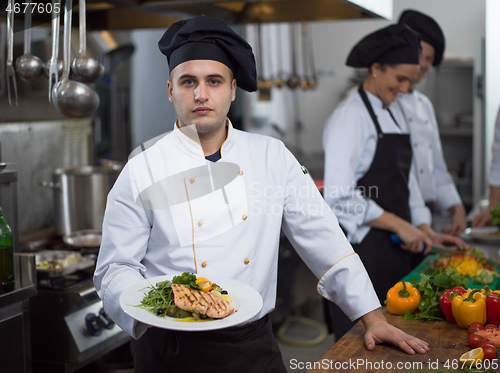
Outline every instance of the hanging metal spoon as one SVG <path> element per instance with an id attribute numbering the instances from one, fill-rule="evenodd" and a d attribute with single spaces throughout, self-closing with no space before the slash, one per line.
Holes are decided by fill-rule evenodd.
<path id="1" fill-rule="evenodd" d="M 100 80 L 104 73 L 104 66 L 94 59 L 86 56 L 86 9 L 85 0 L 79 0 L 79 39 L 80 45 L 79 56 L 73 61 L 72 70 L 78 80 L 85 83 L 94 83 Z"/>
<path id="2" fill-rule="evenodd" d="M 82 118 L 90 117 L 97 109 L 100 103 L 99 97 L 95 91 L 83 83 L 77 82 L 69 79 L 70 67 L 71 39 L 71 18 L 72 0 L 66 0 L 65 6 L 64 23 L 64 42 L 63 61 L 64 67 L 62 79 L 54 88 L 52 92 L 52 98 L 54 105 L 60 112 L 69 117 Z"/>
<path id="3" fill-rule="evenodd" d="M 41 59 L 36 56 L 31 55 L 31 15 L 32 17 L 31 8 L 31 0 L 27 0 L 28 7 L 25 13 L 24 48 L 24 54 L 16 60 L 16 70 L 18 74 L 21 79 L 28 82 L 32 82 L 40 78 L 43 74 L 44 64 Z"/>

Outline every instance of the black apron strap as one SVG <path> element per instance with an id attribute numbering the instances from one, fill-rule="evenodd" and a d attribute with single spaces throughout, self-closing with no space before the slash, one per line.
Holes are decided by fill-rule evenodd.
<path id="1" fill-rule="evenodd" d="M 395 124 L 400 128 L 401 128 L 397 122 L 389 108 L 385 109 L 388 111 Z"/>
<path id="2" fill-rule="evenodd" d="M 364 90 L 362 84 L 360 84 L 358 90 L 359 93 L 375 125 L 378 135 L 379 138 L 382 138 L 383 136 L 377 117 L 374 112 L 372 107 Z"/>

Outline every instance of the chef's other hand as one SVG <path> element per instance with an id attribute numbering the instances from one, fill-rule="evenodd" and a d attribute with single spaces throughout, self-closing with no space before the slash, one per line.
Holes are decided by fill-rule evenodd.
<path id="1" fill-rule="evenodd" d="M 446 234 L 437 234 L 432 237 L 433 242 L 435 245 L 444 246 L 456 246 L 460 249 L 461 249 L 465 250 L 469 248 L 469 245 L 462 240 L 461 238 L 454 236 Z"/>
<path id="2" fill-rule="evenodd" d="M 365 344 L 368 350 L 374 350 L 376 344 L 387 343 L 393 344 L 405 352 L 412 355 L 416 353 L 424 354 L 431 350 L 428 343 L 408 334 L 401 330 L 393 326 L 388 323 L 380 308 L 366 314 L 361 318 L 366 330 L 364 338 Z"/>
<path id="3" fill-rule="evenodd" d="M 475 216 L 472 223 L 472 227 L 485 227 L 483 226 L 491 225 L 491 214 L 489 210 L 485 210 Z"/>
<path id="4" fill-rule="evenodd" d="M 429 236 L 422 230 L 413 226 L 405 221 L 404 224 L 400 224 L 400 225 L 395 233 L 397 234 L 400 239 L 405 243 L 401 245 L 401 249 L 407 250 L 414 253 L 419 253 L 424 251 L 424 242 L 427 247 L 424 253 L 425 254 L 429 253 L 432 247 L 433 243 Z"/>
<path id="5" fill-rule="evenodd" d="M 452 235 L 457 237 L 461 233 L 467 228 L 467 224 L 466 211 L 463 205 L 454 205 L 451 209 L 453 213 L 452 222 L 452 226 L 443 228 L 442 231 L 443 233 Z"/>

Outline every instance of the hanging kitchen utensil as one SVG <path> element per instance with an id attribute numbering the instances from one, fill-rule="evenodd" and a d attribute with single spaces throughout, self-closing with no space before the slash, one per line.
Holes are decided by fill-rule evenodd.
<path id="1" fill-rule="evenodd" d="M 72 0 L 66 0 L 65 6 L 64 25 L 63 63 L 64 67 L 62 79 L 52 90 L 52 100 L 57 110 L 67 116 L 75 118 L 85 118 L 89 117 L 96 111 L 99 106 L 100 101 L 97 93 L 84 83 L 77 82 L 69 79 L 70 67 L 71 41 L 71 22 Z"/>
<path id="2" fill-rule="evenodd" d="M 257 84 L 259 93 L 258 100 L 261 101 L 271 101 L 271 92 L 269 83 L 264 78 L 263 58 L 262 35 L 262 27 L 260 23 L 257 27 L 257 36 L 256 38 L 258 45 L 257 69 L 258 73 Z"/>
<path id="3" fill-rule="evenodd" d="M 60 12 L 56 12 L 56 8 L 60 10 L 61 0 L 53 0 L 52 4 L 52 8 L 53 12 L 51 16 L 52 16 L 52 54 L 51 59 L 47 62 L 46 67 L 48 70 L 49 94 L 49 102 L 52 103 L 52 91 L 53 87 L 57 86 L 59 78 L 58 60 L 59 40 L 59 23 L 60 21 L 59 16 Z"/>
<path id="4" fill-rule="evenodd" d="M 2 22 L 1 24 L 0 22 L 0 96 L 3 96 L 6 91 L 5 76 L 6 48 L 6 42 L 7 36 L 6 23 Z"/>
<path id="5" fill-rule="evenodd" d="M 291 24 L 290 25 L 290 35 L 292 54 L 292 73 L 287 81 L 287 86 L 291 89 L 295 89 L 300 83 L 300 79 L 297 74 L 296 58 L 297 53 L 295 33 L 295 24 L 293 23 Z"/>
<path id="6" fill-rule="evenodd" d="M 73 62 L 72 69 L 77 79 L 85 83 L 94 83 L 100 80 L 104 74 L 104 66 L 94 59 L 86 56 L 86 9 L 85 0 L 79 0 L 79 55 Z"/>
<path id="7" fill-rule="evenodd" d="M 43 74 L 44 64 L 40 58 L 31 54 L 31 21 L 32 13 L 31 0 L 28 0 L 22 5 L 27 4 L 25 12 L 24 37 L 24 54 L 18 58 L 16 62 L 16 71 L 21 79 L 28 82 L 32 82 L 40 78 Z"/>
<path id="8" fill-rule="evenodd" d="M 306 26 L 306 32 L 307 46 L 306 53 L 309 58 L 309 65 L 310 73 L 308 77 L 308 83 L 309 89 L 315 89 L 317 86 L 317 77 L 314 60 L 313 42 L 313 38 L 308 26 Z"/>
<path id="9" fill-rule="evenodd" d="M 303 90 L 307 90 L 309 88 L 308 79 L 308 66 L 307 45 L 306 47 L 307 41 L 307 24 L 306 22 L 302 22 L 301 26 L 301 30 L 300 37 L 301 35 L 302 55 L 302 75 L 300 79 L 300 85 Z"/>
<path id="10" fill-rule="evenodd" d="M 14 26 L 14 7 L 15 3 L 14 0 L 9 0 L 9 3 L 8 7 L 12 10 L 7 12 L 7 34 L 8 38 L 7 43 L 7 50 L 6 71 L 7 85 L 8 97 L 9 105 L 12 106 L 12 101 L 11 94 L 13 89 L 14 94 L 16 106 L 18 105 L 18 98 L 17 91 L 16 76 L 15 71 L 13 65 L 13 48 Z M 13 88 L 11 91 L 11 83 Z"/>
<path id="11" fill-rule="evenodd" d="M 284 75 L 283 70 L 282 49 L 282 26 L 280 23 L 277 27 L 277 52 L 278 68 L 278 72 L 276 78 L 273 83 L 277 88 L 281 88 L 285 83 Z"/>

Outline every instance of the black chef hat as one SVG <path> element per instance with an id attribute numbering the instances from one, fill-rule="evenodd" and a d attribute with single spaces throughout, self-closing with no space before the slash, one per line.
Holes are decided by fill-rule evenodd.
<path id="1" fill-rule="evenodd" d="M 355 45 L 351 51 L 347 59 L 346 65 L 354 67 L 368 67 L 375 62 L 393 64 L 419 64 L 420 50 L 421 50 L 419 34 L 407 26 L 400 24 L 394 24 L 374 32 L 366 36 Z"/>
<path id="2" fill-rule="evenodd" d="M 255 61 L 251 46 L 241 37 L 233 31 L 225 21 L 201 15 L 196 17 L 174 23 L 166 31 L 158 43 L 160 51 L 167 56 L 170 72 L 178 65 L 186 61 L 204 59 L 213 60 L 223 63 L 231 69 L 237 82 L 237 86 L 247 91 L 252 92 L 257 90 L 256 68 Z"/>
<path id="3" fill-rule="evenodd" d="M 445 38 L 441 28 L 434 19 L 424 14 L 414 10 L 406 10 L 401 15 L 398 23 L 407 25 L 420 34 L 423 41 L 427 42 L 435 48 L 435 56 L 433 65 L 437 66 L 441 63 L 445 47 Z"/>

